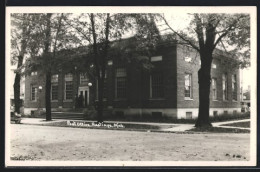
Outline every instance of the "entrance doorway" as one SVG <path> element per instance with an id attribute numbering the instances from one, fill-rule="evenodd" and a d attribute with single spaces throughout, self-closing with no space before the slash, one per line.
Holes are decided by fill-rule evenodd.
<path id="1" fill-rule="evenodd" d="M 86 86 L 82 87 L 79 87 L 78 92 L 79 102 L 80 100 L 79 104 L 81 107 L 79 108 L 83 108 L 88 106 L 89 104 L 89 88 Z"/>

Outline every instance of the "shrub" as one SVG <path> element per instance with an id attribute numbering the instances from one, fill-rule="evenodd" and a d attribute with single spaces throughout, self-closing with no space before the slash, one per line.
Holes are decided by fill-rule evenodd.
<path id="1" fill-rule="evenodd" d="M 221 114 L 217 116 L 211 117 L 210 116 L 210 121 L 213 122 L 226 121 L 230 120 L 239 119 L 250 118 L 250 112 L 245 113 L 239 114 L 240 113 L 232 114 Z"/>
<path id="2" fill-rule="evenodd" d="M 93 106 L 91 106 L 87 109 L 83 110 L 83 118 L 86 120 L 95 120 L 97 116 L 97 112 Z"/>

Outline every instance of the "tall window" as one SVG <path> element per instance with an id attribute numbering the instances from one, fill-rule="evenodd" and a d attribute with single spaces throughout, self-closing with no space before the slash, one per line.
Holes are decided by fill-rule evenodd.
<path id="1" fill-rule="evenodd" d="M 222 77 L 222 82 L 223 96 L 223 100 L 228 100 L 228 91 L 227 78 L 227 74 L 223 74 Z"/>
<path id="2" fill-rule="evenodd" d="M 216 78 L 212 78 L 212 90 L 213 96 L 213 100 L 217 100 L 217 82 Z"/>
<path id="3" fill-rule="evenodd" d="M 126 78 L 127 74 L 126 73 L 126 69 L 124 68 L 119 68 L 117 69 L 116 70 L 116 88 L 115 93 L 116 98 L 126 98 Z"/>
<path id="4" fill-rule="evenodd" d="M 52 75 L 51 84 L 51 100 L 58 100 L 58 74 L 54 75 Z"/>
<path id="5" fill-rule="evenodd" d="M 66 74 L 65 77 L 65 100 L 72 100 L 73 98 L 73 75 L 71 74 Z"/>
<path id="6" fill-rule="evenodd" d="M 85 85 L 89 84 L 88 83 L 88 78 L 86 73 L 83 74 L 82 72 L 80 75 L 80 84 Z"/>
<path id="7" fill-rule="evenodd" d="M 232 77 L 232 99 L 236 101 L 237 101 L 237 79 L 235 74 L 233 74 Z"/>
<path id="8" fill-rule="evenodd" d="M 31 85 L 31 99 L 32 101 L 36 101 L 37 95 L 37 86 L 33 85 Z"/>
<path id="9" fill-rule="evenodd" d="M 160 73 L 156 72 L 158 73 L 153 73 L 150 78 L 150 89 L 151 87 L 150 93 L 150 97 L 153 98 L 160 98 L 164 97 L 163 79 L 163 77 L 162 73 Z"/>
<path id="10" fill-rule="evenodd" d="M 192 82 L 192 75 L 191 74 L 187 74 L 186 72 L 185 77 L 185 98 L 192 98 L 192 84 L 191 86 Z"/>

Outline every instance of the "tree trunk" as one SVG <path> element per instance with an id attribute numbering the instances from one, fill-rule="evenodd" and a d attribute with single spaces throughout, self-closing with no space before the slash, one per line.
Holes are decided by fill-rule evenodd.
<path id="1" fill-rule="evenodd" d="M 20 98 L 20 85 L 21 75 L 18 71 L 15 76 L 15 79 L 13 87 L 14 89 L 14 97 L 15 109 L 15 113 L 16 111 L 19 115 L 20 111 L 20 103 L 21 105 Z M 19 56 L 18 58 L 18 62 L 17 69 L 21 67 L 22 65 L 23 60 L 23 56 Z"/>
<path id="2" fill-rule="evenodd" d="M 98 77 L 98 97 L 97 112 L 97 122 L 103 122 L 103 106 L 104 108 L 103 102 L 104 86 L 104 78 L 100 77 L 99 79 Z"/>
<path id="3" fill-rule="evenodd" d="M 26 45 L 27 43 L 25 37 L 26 34 L 29 34 L 30 30 L 28 32 L 27 27 L 27 25 L 25 21 L 26 21 L 26 14 L 23 14 L 24 19 L 22 25 L 22 38 L 23 36 L 21 43 L 21 51 L 19 52 L 17 68 L 18 69 L 22 66 L 25 52 L 26 50 Z M 14 84 L 13 86 L 14 90 L 14 96 L 15 112 L 20 113 L 20 107 L 21 103 L 20 96 L 20 84 L 21 76 L 20 72 L 16 72 Z"/>
<path id="4" fill-rule="evenodd" d="M 51 97 L 50 95 L 51 93 L 51 73 L 49 72 L 47 72 L 46 75 L 45 91 L 45 98 L 46 114 L 46 121 L 48 121 L 52 120 L 51 115 L 51 99 L 50 101 Z"/>
<path id="5" fill-rule="evenodd" d="M 210 93 L 211 75 L 210 76 L 211 70 L 212 54 L 208 53 L 205 53 L 200 56 L 202 56 L 201 59 L 203 59 L 202 61 L 200 70 L 198 71 L 199 89 L 199 111 L 198 118 L 196 122 L 195 127 L 208 127 L 212 126 L 209 120 L 209 113 L 210 99 L 209 97 Z"/>
<path id="6" fill-rule="evenodd" d="M 46 67 L 45 80 L 45 99 L 46 117 L 46 121 L 48 121 L 52 120 L 51 115 L 51 95 L 50 97 L 51 91 L 51 56 L 49 53 L 49 51 L 51 43 L 51 18 L 52 14 L 50 13 L 48 13 L 47 16 L 47 22 L 45 34 L 46 36 L 44 46 L 44 54 L 46 59 L 45 59 L 47 63 L 46 64 L 45 69 Z"/>

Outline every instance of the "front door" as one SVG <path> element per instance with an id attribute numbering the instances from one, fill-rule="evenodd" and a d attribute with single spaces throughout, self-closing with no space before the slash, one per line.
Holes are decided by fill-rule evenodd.
<path id="1" fill-rule="evenodd" d="M 87 107 L 89 103 L 89 88 L 85 86 L 83 87 L 79 87 L 78 94 L 79 97 L 82 97 L 80 98 L 79 99 L 81 107 Z"/>

